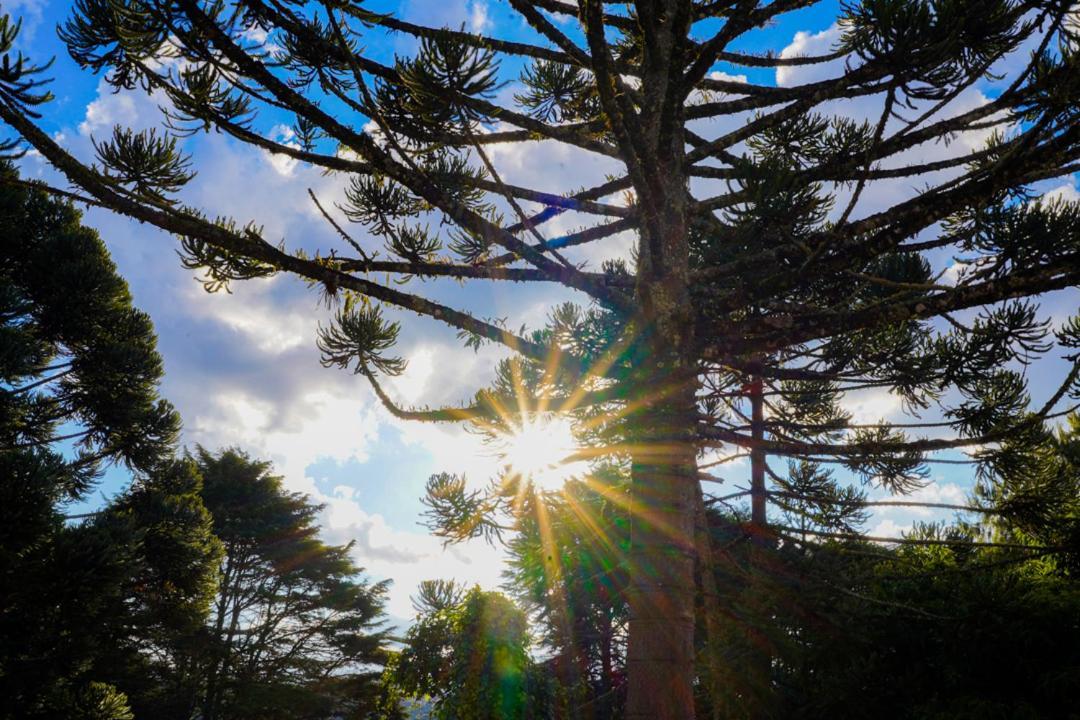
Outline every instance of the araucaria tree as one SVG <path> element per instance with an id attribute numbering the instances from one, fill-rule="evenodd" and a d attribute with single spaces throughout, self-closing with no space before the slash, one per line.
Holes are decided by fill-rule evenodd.
<path id="1" fill-rule="evenodd" d="M 76 159 L 34 122 L 46 109 L 41 60 L 11 57 L 16 25 L 1 28 L 0 117 L 91 201 L 178 235 L 189 267 L 205 269 L 208 289 L 283 271 L 301 276 L 342 304 L 320 342 L 326 364 L 353 367 L 372 382 L 381 400 L 404 417 L 526 426 L 534 412 L 564 412 L 588 420 L 591 455 L 625 465 L 631 475 L 626 717 L 683 719 L 693 716 L 695 517 L 700 514 L 700 450 L 719 445 L 752 453 L 755 520 L 765 523 L 766 454 L 838 462 L 863 479 L 902 490 L 918 483 L 923 452 L 978 444 L 985 479 L 1013 463 L 1027 436 L 1077 388 L 1075 355 L 1057 391 L 1031 415 L 1021 363 L 1041 354 L 1080 344 L 1080 321 L 1048 327 L 1028 298 L 1080 282 L 1080 208 L 1038 198 L 1041 182 L 1073 172 L 1080 157 L 1080 64 L 1075 16 L 1067 0 L 878 0 L 841 6 L 836 43 L 821 55 L 767 53 L 754 34 L 780 16 L 815 4 L 811 0 L 697 1 L 505 0 L 528 36 L 510 39 L 421 26 L 351 1 L 79 0 L 61 33 L 75 60 L 120 87 L 166 96 L 165 131 L 137 133 L 121 128 L 97 141 L 94 162 Z M 337 174 L 345 188 L 344 217 L 371 232 L 360 239 L 318 198 L 339 239 L 316 255 L 262 234 L 257 219 L 211 219 L 176 196 L 194 175 L 177 136 L 216 130 L 248 144 Z M 381 303 L 453 326 L 471 340 L 500 343 L 511 355 L 495 388 L 464 408 L 412 412 L 395 406 L 377 379 L 406 369 L 390 352 L 399 326 L 382 318 Z M 549 328 L 529 333 L 452 308 L 397 280 L 447 278 L 469 281 L 558 284 L 589 307 L 560 307 Z M 610 179 L 593 187 L 527 187 L 503 176 L 493 149 L 502 144 L 555 146 L 607 165 Z M 858 427 L 829 407 L 867 385 L 899 392 L 910 410 L 946 413 L 934 432 L 881 425 Z M 797 464 L 783 494 L 837 496 L 821 475 Z M 376 51 L 389 32 L 412 39 L 416 52 L 387 64 Z M 296 143 L 276 142 L 266 132 L 285 113 L 294 123 Z M 590 269 L 571 254 L 588 242 L 611 261 Z M 1003 510 L 1030 512 L 1037 504 L 998 493 Z M 611 240 L 633 237 L 632 258 L 619 258 Z M 479 504 L 489 507 L 515 490 L 508 485 Z M 992 77 L 997 84 L 989 99 L 973 89 Z"/>

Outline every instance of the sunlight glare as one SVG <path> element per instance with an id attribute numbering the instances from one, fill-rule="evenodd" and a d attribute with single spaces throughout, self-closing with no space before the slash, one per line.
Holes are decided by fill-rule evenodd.
<path id="1" fill-rule="evenodd" d="M 587 464 L 581 460 L 565 461 L 578 450 L 570 422 L 564 418 L 545 418 L 534 416 L 527 419 L 517 431 L 507 437 L 499 453 L 508 469 L 525 477 L 539 490 L 549 492 L 559 490 L 568 479 L 583 472 Z"/>

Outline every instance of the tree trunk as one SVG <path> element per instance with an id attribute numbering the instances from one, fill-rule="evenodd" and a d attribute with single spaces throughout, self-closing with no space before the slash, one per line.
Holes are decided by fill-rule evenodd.
<path id="1" fill-rule="evenodd" d="M 684 204 L 675 198 L 651 232 L 642 232 L 642 251 L 639 255 L 640 340 L 644 353 L 635 369 L 635 410 L 629 418 L 632 494 L 630 534 L 628 672 L 627 720 L 693 720 L 694 712 L 695 508 L 699 484 L 697 462 L 697 368 L 693 358 L 694 316 L 688 289 L 689 258 Z M 670 172 L 673 178 L 679 177 L 676 164 Z"/>
<path id="2" fill-rule="evenodd" d="M 614 683 L 613 640 L 612 608 L 608 605 L 603 610 L 603 615 L 601 623 L 600 642 L 600 681 L 598 691 L 598 697 L 602 700 L 598 704 L 597 718 L 612 718 Z"/>
<path id="3" fill-rule="evenodd" d="M 631 515 L 631 559 L 629 596 L 629 634 L 627 656 L 628 688 L 626 717 L 630 720 L 685 720 L 694 718 L 693 681 L 694 676 L 695 544 L 695 507 L 697 487 L 696 447 L 689 436 L 693 431 L 693 391 L 681 390 L 649 410 L 637 423 L 639 430 L 634 437 L 632 453 L 633 511 Z"/>
<path id="4" fill-rule="evenodd" d="M 771 540 L 767 524 L 766 455 L 761 445 L 765 438 L 764 397 L 764 385 L 761 376 L 754 376 L 750 382 L 751 418 L 751 431 L 754 442 L 750 455 L 751 467 L 751 545 L 749 549 L 749 559 L 753 582 L 769 571 Z M 764 717 L 772 690 L 771 684 L 772 653 L 769 643 L 765 641 L 765 627 L 749 627 L 748 647 L 751 651 L 745 672 L 749 703 L 750 717 Z"/>
<path id="5" fill-rule="evenodd" d="M 690 253 L 685 159 L 684 70 L 693 49 L 687 39 L 692 19 L 692 4 L 684 0 L 635 3 L 643 35 L 642 46 L 640 111 L 633 128 L 627 127 L 639 146 L 631 162 L 642 211 L 637 259 L 636 299 L 640 309 L 633 322 L 642 354 L 635 367 L 635 410 L 629 418 L 632 494 L 628 603 L 629 607 L 627 720 L 694 720 L 695 505 L 698 488 L 696 391 L 698 370 L 694 342 L 695 313 L 690 292 Z"/>
<path id="6" fill-rule="evenodd" d="M 640 339 L 645 352 L 636 369 L 636 410 L 629 418 L 632 492 L 629 609 L 627 720 L 693 720 L 694 712 L 695 501 L 698 489 L 697 444 L 696 364 L 692 361 L 694 318 L 688 287 L 688 246 L 683 203 L 673 200 L 651 232 L 642 232 L 642 251 L 639 255 Z M 671 170 L 672 184 L 679 188 L 677 167 Z"/>
<path id="7" fill-rule="evenodd" d="M 218 596 L 216 601 L 213 642 L 211 649 L 211 656 L 207 665 L 203 700 L 201 701 L 203 720 L 215 720 L 215 711 L 219 677 L 221 666 L 224 660 L 221 639 L 223 633 L 230 587 L 234 568 L 234 562 L 232 556 L 227 556 L 219 583 Z"/>
<path id="8" fill-rule="evenodd" d="M 751 449 L 750 459 L 751 463 L 751 519 L 755 540 L 764 537 L 767 520 L 766 514 L 765 455 L 764 449 L 760 446 L 764 438 L 764 409 L 763 382 L 761 377 L 757 376 L 751 379 L 750 392 L 752 419 L 751 428 L 755 445 Z"/>
<path id="9" fill-rule="evenodd" d="M 696 495 L 696 507 L 697 549 L 702 588 L 702 608 L 705 632 L 704 653 L 708 675 L 705 679 L 712 719 L 719 720 L 723 717 L 721 689 L 723 674 L 721 647 L 723 640 L 720 619 L 721 612 L 716 574 L 716 561 L 713 549 L 712 536 L 705 507 L 703 494 L 699 484 Z"/>

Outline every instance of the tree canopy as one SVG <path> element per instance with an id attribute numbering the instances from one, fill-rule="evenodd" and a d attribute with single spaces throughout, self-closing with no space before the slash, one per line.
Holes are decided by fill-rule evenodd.
<path id="1" fill-rule="evenodd" d="M 388 669 L 390 683 L 396 694 L 431 701 L 434 717 L 447 720 L 502 720 L 506 718 L 544 717 L 530 695 L 530 659 L 527 654 L 529 643 L 526 615 L 507 598 L 499 593 L 482 591 L 479 587 L 467 589 L 447 581 L 426 581 L 421 583 L 418 596 L 413 600 L 417 610 L 416 621 L 406 634 L 404 647 L 396 656 Z"/>
<path id="2" fill-rule="evenodd" d="M 840 5 L 837 43 L 825 54 L 792 56 L 744 49 L 760 27 L 814 2 L 507 0 L 530 31 L 523 40 L 420 25 L 355 3 L 167 0 L 79 0 L 60 33 L 74 59 L 118 88 L 160 93 L 167 99 L 163 128 L 139 133 L 122 127 L 95 142 L 95 160 L 75 158 L 35 123 L 50 96 L 41 86 L 45 65 L 13 51 L 18 26 L 6 19 L 0 38 L 7 62 L 0 80 L 0 118 L 67 177 L 82 198 L 178 235 L 187 267 L 202 269 L 209 291 L 245 279 L 288 271 L 313 283 L 338 310 L 319 340 L 325 365 L 354 368 L 397 416 L 425 420 L 474 420 L 493 432 L 513 432 L 545 412 L 571 413 L 592 433 L 588 456 L 624 466 L 630 477 L 628 719 L 693 717 L 696 532 L 702 504 L 702 453 L 717 448 L 750 453 L 754 522 L 763 528 L 770 481 L 775 503 L 834 511 L 861 497 L 837 487 L 817 464 L 838 465 L 860 480 L 901 492 L 919 485 L 928 452 L 978 446 L 978 471 L 1006 483 L 1067 397 L 1078 399 L 1080 319 L 1047 324 L 1032 298 L 1080 282 L 1080 207 L 1039 197 L 1043 181 L 1075 172 L 1080 155 L 1078 37 L 1070 3 L 1059 0 L 878 0 Z M 346 191 L 339 221 L 314 197 L 337 239 L 315 253 L 264 236 L 257 219 L 212 218 L 186 203 L 183 188 L 196 178 L 179 138 L 205 129 L 339 175 Z M 407 369 L 391 352 L 400 328 L 379 306 L 393 306 L 450 325 L 471 343 L 496 342 L 510 355 L 495 383 L 462 407 L 418 411 L 397 406 L 379 380 Z M 548 327 L 521 331 L 433 300 L 416 282 L 403 289 L 393 278 L 554 283 L 581 303 L 553 308 Z M 491 157 L 495 144 L 528 147 L 544 142 L 615 167 L 607 181 L 588 187 L 537 188 L 511 183 Z M 855 424 L 836 408 L 848 393 L 885 387 L 917 416 L 911 424 Z M 1048 352 L 1065 357 L 1060 383 L 1031 413 L 1024 365 Z M 486 497 L 468 496 L 480 509 L 510 509 L 527 483 L 511 474 Z M 416 51 L 389 64 L 368 49 L 389 32 L 409 37 Z M 773 529 L 789 537 L 847 533 L 849 518 L 814 525 Z M 589 268 L 571 253 L 586 242 L 607 248 L 607 261 Z M 269 140 L 266 125 L 286 115 L 299 143 Z M 731 73 L 765 68 L 791 83 L 733 79 Z M 634 238 L 630 258 L 603 244 L 622 233 Z M 992 77 L 996 91 L 973 105 L 961 102 Z M 768 454 L 795 460 L 786 476 L 766 465 Z M 1023 516 L 1032 505 L 1003 502 L 992 510 Z M 871 106 L 867 119 L 843 113 L 853 102 Z M 443 499 L 465 488 L 443 480 Z M 469 521 L 467 533 L 495 526 Z M 581 229 L 554 230 L 567 220 Z"/>
<path id="3" fill-rule="evenodd" d="M 133 306 L 131 295 L 95 231 L 81 224 L 81 216 L 71 203 L 56 199 L 40 188 L 20 186 L 16 170 L 7 162 L 0 169 L 0 219 L 6 231 L 0 260 L 0 334 L 0 380 L 3 384 L 0 405 L 3 438 L 0 448 L 4 462 L 31 463 L 50 476 L 49 482 L 30 482 L 53 501 L 77 497 L 88 489 L 105 463 L 120 462 L 135 470 L 146 471 L 173 449 L 179 433 L 179 416 L 157 393 L 163 370 L 149 316 Z M 76 448 L 75 458 L 65 458 L 62 452 L 64 441 Z"/>
<path id="4" fill-rule="evenodd" d="M 170 405 L 157 396 L 162 367 L 151 322 L 136 307 L 97 233 L 81 224 L 79 211 L 39 189 L 21 186 L 12 166 L 0 166 L 0 220 L 6 236 L 0 252 L 0 638 L 0 691 L 3 717 L 62 717 L 125 720 L 131 717 L 130 698 L 119 686 L 131 687 L 132 668 L 154 666 L 151 653 L 168 653 L 178 638 L 200 624 L 214 587 L 212 569 L 219 548 L 198 493 L 199 479 L 192 463 L 172 459 L 180 419 Z M 74 525 L 65 521 L 64 504 L 86 495 L 107 463 L 122 463 L 138 473 L 134 485 L 106 510 Z"/>
<path id="5" fill-rule="evenodd" d="M 223 556 L 217 571 L 217 591 L 204 631 L 193 638 L 187 660 L 196 676 L 194 702 L 204 720 L 228 720 L 250 718 L 369 717 L 378 704 L 380 667 L 385 661 L 386 629 L 380 629 L 384 594 L 388 582 L 369 583 L 350 557 L 351 547 L 326 545 L 318 536 L 317 516 L 322 507 L 311 503 L 306 496 L 283 489 L 281 477 L 270 474 L 270 463 L 254 460 L 234 449 L 211 453 L 199 447 L 195 458 L 203 478 L 202 498 L 213 519 L 213 531 L 223 544 Z"/>

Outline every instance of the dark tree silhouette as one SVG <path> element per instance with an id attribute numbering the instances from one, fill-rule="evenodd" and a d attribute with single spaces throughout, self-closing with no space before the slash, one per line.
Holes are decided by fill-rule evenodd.
<path id="1" fill-rule="evenodd" d="M 180 422 L 176 412 L 157 395 L 162 368 L 150 319 L 132 305 L 131 295 L 95 231 L 82 225 L 79 211 L 39 189 L 23 187 L 10 164 L 0 165 L 0 221 L 5 237 L 0 246 L 0 638 L 0 691 L 3 717 L 82 717 L 110 720 L 129 718 L 128 696 L 116 689 L 128 679 L 122 666 L 147 662 L 147 648 L 166 649 L 205 614 L 212 589 L 211 573 L 217 546 L 209 531 L 209 519 L 197 494 L 198 477 L 190 465 L 171 459 Z M 122 463 L 137 473 L 135 485 L 107 511 L 76 525 L 65 522 L 64 505 L 86 495 L 107 463 Z"/>
<path id="2" fill-rule="evenodd" d="M 383 596 L 388 582 L 368 583 L 350 557 L 351 546 L 330 546 L 320 540 L 316 518 L 322 507 L 309 502 L 306 496 L 284 490 L 280 477 L 269 474 L 270 466 L 232 449 L 213 454 L 199 448 L 195 459 L 203 476 L 202 496 L 224 550 L 218 573 L 218 587 L 204 632 L 194 636 L 186 662 L 197 673 L 196 692 L 189 713 L 196 709 L 205 720 L 224 720 L 248 718 L 369 717 L 379 702 L 379 668 L 385 660 L 386 631 L 381 629 Z"/>

